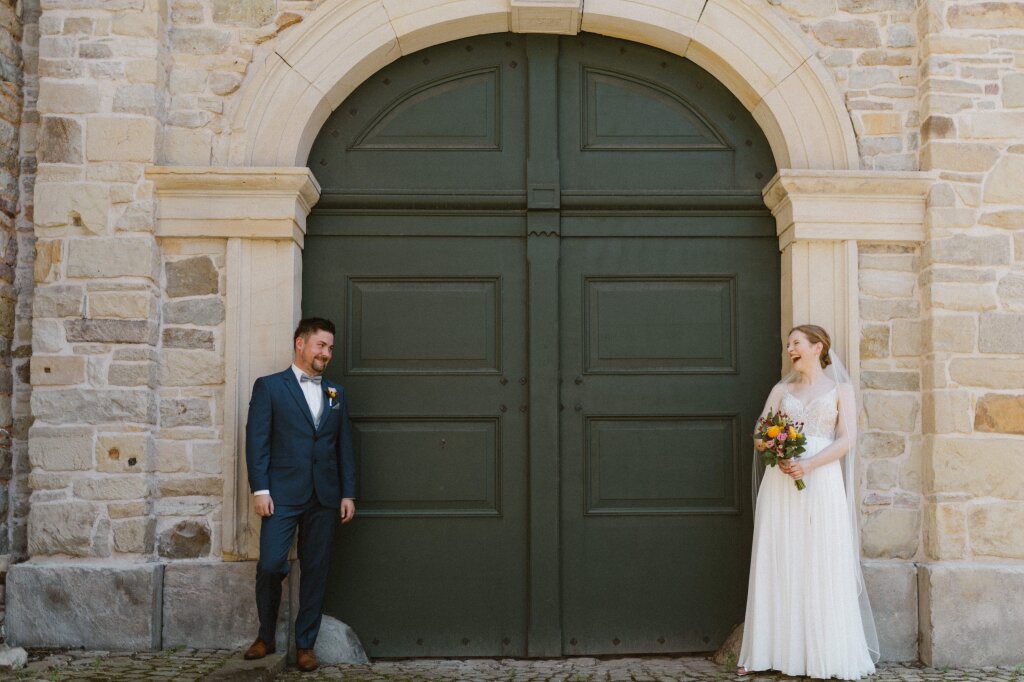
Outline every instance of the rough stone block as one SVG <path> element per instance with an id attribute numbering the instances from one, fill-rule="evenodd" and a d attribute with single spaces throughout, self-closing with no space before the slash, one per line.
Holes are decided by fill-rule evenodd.
<path id="1" fill-rule="evenodd" d="M 214 350 L 214 336 L 211 331 L 184 327 L 168 327 L 163 330 L 162 336 L 163 346 L 167 348 L 180 348 L 202 350 Z"/>
<path id="2" fill-rule="evenodd" d="M 1008 358 L 969 358 L 954 358 L 949 365 L 949 373 L 951 378 L 962 386 L 981 387 L 999 389 L 1012 389 L 1024 386 L 1024 360 Z"/>
<path id="3" fill-rule="evenodd" d="M 968 525 L 971 548 L 975 556 L 982 556 L 1015 559 L 1024 559 L 1024 501 L 978 503 L 970 508 L 968 516 Z"/>
<path id="4" fill-rule="evenodd" d="M 1024 440 L 1009 438 L 987 438 L 982 442 L 977 438 L 965 437 L 937 436 L 932 440 L 931 483 L 932 493 L 960 493 L 980 497 L 1024 500 Z"/>
<path id="5" fill-rule="evenodd" d="M 932 262 L 966 265 L 1004 265 L 1010 263 L 1011 246 L 1008 238 L 1001 235 L 975 236 L 964 235 L 956 235 L 950 238 L 930 241 L 926 247 Z"/>
<path id="6" fill-rule="evenodd" d="M 132 518 L 124 520 L 112 522 L 112 532 L 115 551 L 125 553 L 147 553 L 152 551 L 154 536 L 155 521 L 150 518 Z"/>
<path id="7" fill-rule="evenodd" d="M 52 356 L 36 355 L 31 358 L 31 383 L 36 386 L 55 385 L 73 385 L 83 383 L 86 377 L 84 356 Z"/>
<path id="8" fill-rule="evenodd" d="M 880 644 L 882 661 L 912 661 L 918 659 L 918 622 L 917 567 L 911 562 L 864 561 L 862 569 L 874 616 Z"/>
<path id="9" fill-rule="evenodd" d="M 1020 183 L 1020 178 L 1024 176 L 1024 156 L 1011 154 L 1003 157 L 996 165 L 986 179 L 984 194 L 985 202 L 996 204 L 1012 204 L 1019 205 L 1024 204 L 1024 183 Z"/>
<path id="10" fill-rule="evenodd" d="M 888 558 L 911 559 L 916 555 L 920 544 L 921 526 L 919 510 L 892 507 L 869 512 L 864 516 L 861 537 L 861 542 L 864 556 L 871 558 Z"/>
<path id="11" fill-rule="evenodd" d="M 147 482 L 144 478 L 137 476 L 120 476 L 91 479 L 79 479 L 74 482 L 74 493 L 76 497 L 89 500 L 133 500 L 147 497 L 149 487 Z"/>
<path id="12" fill-rule="evenodd" d="M 162 163 L 172 165 L 209 165 L 211 157 L 213 144 L 212 132 L 208 130 L 200 130 L 177 127 L 169 127 L 164 130 L 163 141 L 160 157 Z"/>
<path id="13" fill-rule="evenodd" d="M 88 502 L 76 501 L 61 501 L 56 503 L 44 504 L 35 503 L 31 506 L 28 516 L 28 551 L 31 556 L 54 555 L 64 555 L 76 557 L 83 557 L 92 555 L 93 531 L 100 513 L 99 506 Z"/>
<path id="14" fill-rule="evenodd" d="M 174 52 L 196 55 L 203 55 L 220 54 L 226 51 L 231 42 L 232 34 L 227 31 L 209 28 L 174 27 L 169 30 L 169 34 L 171 47 Z"/>
<path id="15" fill-rule="evenodd" d="M 1024 315 L 1013 314 L 988 313 L 981 316 L 980 323 L 979 346 L 980 350 L 985 353 L 1024 353 Z"/>
<path id="16" fill-rule="evenodd" d="M 155 158 L 157 129 L 155 120 L 148 118 L 114 117 L 95 117 L 88 120 L 86 154 L 89 161 L 119 161 L 152 162 Z"/>
<path id="17" fill-rule="evenodd" d="M 89 317 L 144 320 L 152 317 L 155 311 L 157 301 L 154 295 L 147 291 L 100 291 L 96 292 L 90 291 L 88 295 L 88 301 Z"/>
<path id="18" fill-rule="evenodd" d="M 980 397 L 977 402 L 974 426 L 977 431 L 984 432 L 1019 434 L 1024 434 L 1024 396 L 1020 396 L 996 394 L 989 394 Z"/>
<path id="19" fill-rule="evenodd" d="M 35 425 L 30 429 L 28 448 L 30 461 L 33 468 L 49 471 L 65 471 L 88 470 L 93 466 L 92 458 L 94 435 L 92 427 L 52 427 Z"/>
<path id="20" fill-rule="evenodd" d="M 105 185 L 94 183 L 70 183 L 40 182 L 35 185 L 34 206 L 35 225 L 42 228 L 48 228 L 68 226 L 79 226 L 95 233 L 103 232 L 107 226 L 108 211 L 110 203 L 109 188 Z"/>
<path id="21" fill-rule="evenodd" d="M 930 321 L 932 348 L 929 350 L 970 353 L 975 351 L 976 340 L 978 335 L 976 317 L 972 315 L 946 315 L 933 317 Z"/>
<path id="22" fill-rule="evenodd" d="M 220 477 L 198 476 L 192 476 L 181 478 L 162 477 L 159 482 L 159 492 L 162 497 L 200 496 L 219 496 L 223 493 L 224 485 L 223 481 Z"/>
<path id="23" fill-rule="evenodd" d="M 80 164 L 84 161 L 81 124 L 76 120 L 62 117 L 44 116 L 37 137 L 37 158 L 40 163 L 57 163 Z"/>
<path id="24" fill-rule="evenodd" d="M 73 647 L 113 650 L 146 650 L 159 648 L 162 611 L 163 566 L 159 564 L 69 564 L 49 565 L 28 563 L 12 565 L 7 580 L 7 604 L 6 624 L 9 641 L 22 646 Z"/>
<path id="25" fill-rule="evenodd" d="M 212 5 L 214 22 L 218 23 L 252 27 L 262 26 L 272 22 L 277 12 L 276 0 L 213 0 Z"/>
<path id="26" fill-rule="evenodd" d="M 160 423 L 163 428 L 171 428 L 183 426 L 208 426 L 212 425 L 210 405 L 209 400 L 198 398 L 169 398 L 160 400 Z"/>
<path id="27" fill-rule="evenodd" d="M 77 423 L 96 424 L 126 421 L 153 424 L 156 419 L 156 396 L 149 390 L 115 389 L 95 390 L 75 389 L 67 390 L 33 390 L 31 401 L 33 415 L 39 420 L 53 424 L 73 424 Z"/>
<path id="28" fill-rule="evenodd" d="M 124 434 L 102 434 L 97 437 L 95 456 L 96 460 L 96 470 L 105 473 L 139 473 L 151 470 L 152 451 L 154 447 L 151 435 L 144 433 L 126 433 Z"/>
<path id="29" fill-rule="evenodd" d="M 154 279 L 157 271 L 157 246 L 153 240 L 144 237 L 91 238 L 69 240 L 67 272 L 69 277 L 97 278 L 108 278 L 130 276 L 145 277 Z"/>
<path id="30" fill-rule="evenodd" d="M 343 664 L 366 665 L 369 661 L 361 642 L 350 626 L 328 615 L 324 615 L 319 633 L 315 645 L 315 653 L 317 657 L 323 664 L 332 665 Z"/>
<path id="31" fill-rule="evenodd" d="M 168 350 L 163 353 L 161 383 L 165 386 L 191 386 L 218 385 L 224 383 L 224 359 L 214 352 L 183 350 Z"/>
<path id="32" fill-rule="evenodd" d="M 1024 600 L 1011 596 L 1024 594 L 1024 567 L 1019 564 L 958 563 L 920 564 L 918 572 L 921 636 L 921 659 L 931 667 L 975 667 L 1019 664 L 1024 646 Z"/>
<path id="33" fill-rule="evenodd" d="M 169 324 L 191 324 L 199 326 L 217 326 L 225 320 L 225 309 L 223 300 L 219 298 L 208 297 L 206 298 L 175 301 L 164 304 L 163 309 L 164 323 Z"/>
<path id="34" fill-rule="evenodd" d="M 93 84 L 87 83 L 63 82 L 59 80 L 49 79 L 42 82 L 39 91 L 37 109 L 40 114 L 85 114 L 99 111 L 101 99 L 101 90 Z"/>
<path id="35" fill-rule="evenodd" d="M 906 450 L 905 438 L 902 434 L 878 432 L 861 432 L 858 437 L 858 453 L 868 458 L 887 458 L 900 457 Z"/>
<path id="36" fill-rule="evenodd" d="M 69 320 L 65 321 L 66 339 L 71 342 L 100 343 L 142 343 L 156 346 L 158 335 L 158 327 L 156 323 L 145 320 L 99 319 L 87 319 Z"/>
<path id="37" fill-rule="evenodd" d="M 108 383 L 113 386 L 142 386 L 155 387 L 157 383 L 157 367 L 155 363 L 115 363 L 110 364 L 107 377 Z"/>
<path id="38" fill-rule="evenodd" d="M 258 622 L 253 595 L 256 562 L 226 562 L 222 563 L 173 563 L 166 566 L 164 578 L 164 620 L 163 647 L 187 646 L 201 648 L 243 647 L 252 642 Z"/>
<path id="39" fill-rule="evenodd" d="M 83 314 L 84 288 L 76 285 L 36 287 L 33 299 L 33 316 L 38 317 L 49 317 L 53 318 L 68 317 L 79 317 Z"/>
<path id="40" fill-rule="evenodd" d="M 812 32 L 819 41 L 828 46 L 842 48 L 873 48 L 881 46 L 881 40 L 877 24 L 868 20 L 851 20 L 847 21 L 828 19 L 812 26 Z"/>
<path id="41" fill-rule="evenodd" d="M 157 548 L 160 556 L 171 559 L 190 559 L 203 558 L 209 556 L 211 545 L 211 531 L 206 521 L 184 520 L 164 527 L 159 531 Z"/>
<path id="42" fill-rule="evenodd" d="M 219 274 L 211 258 L 204 256 L 166 263 L 165 267 L 167 283 L 166 288 L 167 295 L 172 298 L 192 296 L 199 296 L 218 293 L 219 287 Z"/>

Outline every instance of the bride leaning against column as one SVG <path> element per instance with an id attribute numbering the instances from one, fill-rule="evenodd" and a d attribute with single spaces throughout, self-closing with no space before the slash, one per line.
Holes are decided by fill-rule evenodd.
<path id="1" fill-rule="evenodd" d="M 786 347 L 793 369 L 770 393 L 761 416 L 782 413 L 793 422 L 802 423 L 806 450 L 797 458 L 780 460 L 777 465 L 762 469 L 760 453 L 773 445 L 755 439 L 755 517 L 745 624 L 737 672 L 740 676 L 752 671 L 776 670 L 788 675 L 857 680 L 874 673 L 879 654 L 877 635 L 861 572 L 857 518 L 854 492 L 858 409 L 855 387 L 833 351 L 827 331 L 815 325 L 800 325 L 791 330 Z M 803 479 L 803 490 L 794 483 Z"/>

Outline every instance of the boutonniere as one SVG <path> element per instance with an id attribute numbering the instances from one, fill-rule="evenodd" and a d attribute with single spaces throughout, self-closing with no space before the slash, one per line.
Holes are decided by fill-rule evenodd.
<path id="1" fill-rule="evenodd" d="M 328 396 L 329 402 L 329 406 L 333 407 L 335 401 L 337 397 L 337 390 L 332 387 L 327 387 L 325 390 L 326 395 Z"/>

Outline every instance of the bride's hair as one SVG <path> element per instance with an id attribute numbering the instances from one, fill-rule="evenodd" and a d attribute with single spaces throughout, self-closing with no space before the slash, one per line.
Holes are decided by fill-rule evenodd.
<path id="1" fill-rule="evenodd" d="M 822 351 L 819 359 L 823 370 L 831 364 L 829 353 L 831 345 L 831 340 L 829 335 L 826 330 L 819 326 L 815 325 L 799 325 L 791 329 L 789 333 L 798 332 L 802 333 L 812 344 L 822 343 Z"/>

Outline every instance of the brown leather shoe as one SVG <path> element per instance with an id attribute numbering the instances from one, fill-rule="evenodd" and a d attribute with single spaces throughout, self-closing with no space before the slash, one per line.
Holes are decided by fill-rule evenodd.
<path id="1" fill-rule="evenodd" d="M 244 659 L 249 660 L 260 659 L 266 656 L 266 655 L 274 653 L 276 647 L 272 644 L 268 644 L 258 637 L 249 648 L 244 652 Z"/>
<path id="2" fill-rule="evenodd" d="M 318 668 L 319 664 L 313 649 L 297 649 L 297 666 L 300 671 L 305 672 L 310 672 L 315 670 Z"/>

